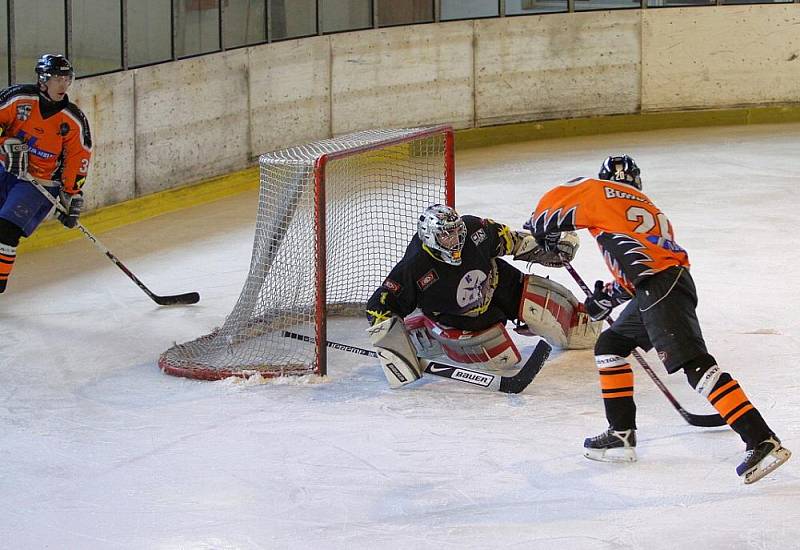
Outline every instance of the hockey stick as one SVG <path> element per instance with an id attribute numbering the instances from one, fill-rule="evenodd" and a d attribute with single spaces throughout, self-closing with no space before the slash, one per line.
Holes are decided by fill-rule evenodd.
<path id="1" fill-rule="evenodd" d="M 77 222 L 76 226 L 86 238 L 121 270 L 142 290 L 155 302 L 160 305 L 185 305 L 197 303 L 200 298 L 198 292 L 191 292 L 182 294 L 161 296 L 155 294 L 146 286 L 107 248 L 87 229 L 81 223 Z M 66 215 L 66 211 L 63 205 L 35 179 L 29 177 L 28 181 L 44 196 L 50 201 L 59 212 Z"/>
<path id="2" fill-rule="evenodd" d="M 502 376 L 433 361 L 423 361 L 426 373 L 473 385 L 491 391 L 514 394 L 520 393 L 530 384 L 540 371 L 548 357 L 552 348 L 547 342 L 541 340 L 518 373 L 512 376 Z M 326 345 L 331 348 L 371 357 L 377 357 L 377 352 L 350 345 L 327 341 Z M 315 342 L 315 338 L 283 330 L 282 335 L 285 337 L 311 343 Z"/>
<path id="3" fill-rule="evenodd" d="M 690 425 L 702 427 L 713 427 L 722 426 L 727 424 L 719 414 L 703 415 L 694 414 L 685 410 L 652 369 L 636 348 L 631 352 L 639 364 L 679 413 Z M 581 277 L 574 268 L 569 261 L 564 261 L 564 266 L 576 282 L 586 294 L 587 296 L 591 296 L 592 292 Z M 613 325 L 613 319 L 609 316 L 605 318 L 609 325 Z"/>

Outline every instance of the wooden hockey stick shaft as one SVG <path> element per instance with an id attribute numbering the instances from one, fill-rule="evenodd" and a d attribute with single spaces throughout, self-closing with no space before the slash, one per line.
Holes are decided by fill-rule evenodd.
<path id="1" fill-rule="evenodd" d="M 434 361 L 426 361 L 425 366 L 425 372 L 433 375 L 468 384 L 490 391 L 498 391 L 504 393 L 521 393 L 532 381 L 542 368 L 552 348 L 547 342 L 541 340 L 518 373 L 512 376 L 504 376 Z M 330 341 L 326 341 L 326 346 L 334 349 L 371 357 L 378 357 L 377 352 L 354 346 Z M 288 331 L 283 331 L 282 336 L 289 338 L 311 343 L 315 343 L 315 338 Z"/>
<path id="2" fill-rule="evenodd" d="M 124 273 L 143 291 L 155 302 L 160 305 L 185 305 L 197 303 L 200 299 L 198 292 L 193 292 L 175 295 L 158 295 L 154 293 L 134 274 L 105 246 L 84 226 L 79 222 L 75 225 L 86 238 Z M 66 214 L 66 211 L 61 203 L 35 179 L 29 177 L 27 180 L 45 197 L 47 198 L 60 213 Z"/>
<path id="3" fill-rule="evenodd" d="M 636 348 L 632 352 L 634 357 L 642 368 L 679 413 L 690 425 L 702 427 L 711 427 L 722 426 L 726 424 L 724 420 L 719 414 L 703 415 L 694 414 L 686 411 L 660 379 L 655 373 Z M 593 294 L 582 278 L 573 267 L 570 262 L 565 260 L 564 266 L 576 282 L 589 297 Z M 609 326 L 613 325 L 613 320 L 609 315 L 606 319 Z"/>

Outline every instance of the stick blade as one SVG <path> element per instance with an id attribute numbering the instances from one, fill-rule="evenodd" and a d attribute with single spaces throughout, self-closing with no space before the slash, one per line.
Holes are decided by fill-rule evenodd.
<path id="1" fill-rule="evenodd" d="M 543 340 L 540 340 L 524 365 L 516 375 L 507 377 L 502 377 L 499 390 L 500 392 L 517 394 L 522 392 L 533 380 L 538 374 L 552 351 L 552 346 Z"/>
<path id="2" fill-rule="evenodd" d="M 684 411 L 680 411 L 685 420 L 691 425 L 699 427 L 714 427 L 725 426 L 726 424 L 725 420 L 718 414 L 702 415 L 695 414 Z"/>
<path id="3" fill-rule="evenodd" d="M 177 305 L 189 305 L 197 303 L 200 298 L 199 293 L 195 292 L 192 292 L 176 295 L 163 296 L 153 295 L 153 299 L 157 304 L 166 306 Z"/>

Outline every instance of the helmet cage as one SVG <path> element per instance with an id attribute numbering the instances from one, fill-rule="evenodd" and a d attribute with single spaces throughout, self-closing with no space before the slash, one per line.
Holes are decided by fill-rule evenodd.
<path id="1" fill-rule="evenodd" d="M 466 240 L 466 225 L 454 209 L 444 205 L 438 204 L 427 208 L 420 217 L 418 224 L 418 235 L 421 240 L 436 257 L 446 263 L 453 265 L 461 265 L 461 253 Z"/>
<path id="2" fill-rule="evenodd" d="M 632 186 L 639 190 L 643 189 L 640 175 L 640 170 L 633 159 L 626 154 L 621 156 L 611 156 L 606 159 L 601 167 L 598 175 L 599 179 L 614 181 L 627 184 Z"/>

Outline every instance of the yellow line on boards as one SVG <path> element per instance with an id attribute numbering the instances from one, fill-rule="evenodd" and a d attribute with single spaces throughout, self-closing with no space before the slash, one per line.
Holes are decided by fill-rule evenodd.
<path id="1" fill-rule="evenodd" d="M 166 190 L 99 209 L 81 217 L 81 223 L 95 235 L 119 227 L 197 205 L 215 201 L 222 198 L 250 190 L 259 189 L 259 174 L 258 165 L 247 169 L 179 188 Z M 41 225 L 30 238 L 21 240 L 18 251 L 23 253 L 58 245 L 74 240 L 84 238 L 77 229 L 68 230 L 55 220 L 50 220 Z M 87 187 L 87 194 L 92 191 Z"/>

